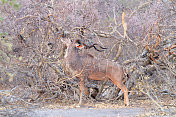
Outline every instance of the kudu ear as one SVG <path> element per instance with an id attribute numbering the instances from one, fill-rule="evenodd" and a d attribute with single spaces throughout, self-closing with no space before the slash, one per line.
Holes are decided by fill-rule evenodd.
<path id="1" fill-rule="evenodd" d="M 71 39 L 67 38 L 61 38 L 62 43 L 64 44 L 68 47 L 71 43 Z"/>

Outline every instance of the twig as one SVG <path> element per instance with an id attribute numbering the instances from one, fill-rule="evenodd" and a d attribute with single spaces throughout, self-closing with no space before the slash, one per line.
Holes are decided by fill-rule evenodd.
<path id="1" fill-rule="evenodd" d="M 144 92 L 142 89 L 141 92 L 147 95 L 159 108 L 163 111 L 164 111 L 163 107 L 160 106 L 162 105 L 159 105 L 157 101 L 156 102 L 150 94 L 148 89 L 147 92 Z"/>

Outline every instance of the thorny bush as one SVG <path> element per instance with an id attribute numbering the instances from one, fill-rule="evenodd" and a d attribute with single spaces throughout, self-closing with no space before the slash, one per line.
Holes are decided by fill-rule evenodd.
<path id="1" fill-rule="evenodd" d="M 155 101 L 156 105 L 162 105 L 161 101 L 163 96 L 167 95 L 174 99 L 176 95 L 175 87 L 176 79 L 176 37 L 175 39 L 176 19 L 176 2 L 172 0 L 159 1 L 139 0 L 130 1 L 112 0 L 107 1 L 95 0 L 78 1 L 70 0 L 47 1 L 45 0 L 15 0 L 20 5 L 18 10 L 12 7 L 10 3 L 4 3 L 0 2 L 0 54 L 0 96 L 1 98 L 0 103 L 6 106 L 6 102 L 14 104 L 25 102 L 25 104 L 29 104 L 54 101 L 61 102 L 69 102 L 78 101 L 79 97 L 79 90 L 78 86 L 79 80 L 71 77 L 65 69 L 65 65 L 62 63 L 65 48 L 60 41 L 61 35 L 63 32 L 67 32 L 67 37 L 73 39 L 80 38 L 85 41 L 88 45 L 94 42 L 108 48 L 105 52 L 101 53 L 92 50 L 90 53 L 97 57 L 101 57 L 113 60 L 123 64 L 127 68 L 130 78 L 127 82 L 132 98 L 138 97 L 138 95 L 145 94 Z M 100 95 L 100 98 L 105 99 L 113 99 L 117 97 L 119 92 L 115 91 L 116 87 L 109 82 L 105 84 L 105 88 Z M 90 88 L 98 88 L 102 82 L 90 82 L 86 82 L 86 86 Z"/>

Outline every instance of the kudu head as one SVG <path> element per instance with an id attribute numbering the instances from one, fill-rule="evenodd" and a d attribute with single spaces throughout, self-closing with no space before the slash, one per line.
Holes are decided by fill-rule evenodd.
<path id="1" fill-rule="evenodd" d="M 80 50 L 84 48 L 84 49 L 88 49 L 93 48 L 97 51 L 101 52 L 105 50 L 106 49 L 108 49 L 101 46 L 100 45 L 95 43 L 89 46 L 82 41 L 83 40 L 77 39 L 73 40 L 69 39 L 64 39 L 66 38 L 60 40 L 66 45 L 67 48 L 73 47 L 71 48 L 79 49 Z M 99 49 L 95 46 L 99 46 L 100 49 Z"/>

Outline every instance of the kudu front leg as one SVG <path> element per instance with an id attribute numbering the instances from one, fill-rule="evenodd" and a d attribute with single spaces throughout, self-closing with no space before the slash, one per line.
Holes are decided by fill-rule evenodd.
<path id="1" fill-rule="evenodd" d="M 84 77 L 81 77 L 80 80 L 80 95 L 79 106 L 83 105 L 82 104 L 83 97 L 84 93 L 83 95 L 84 91 Z"/>

